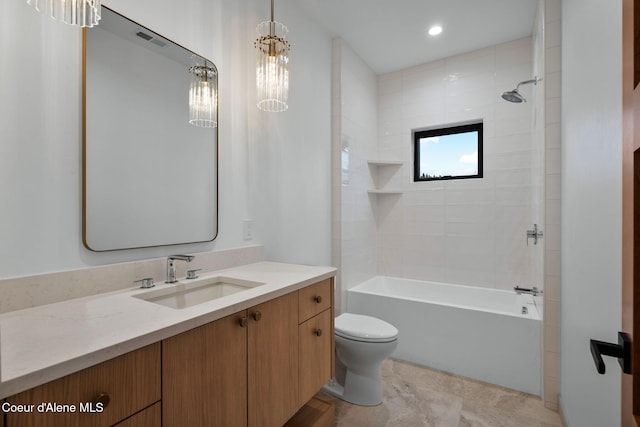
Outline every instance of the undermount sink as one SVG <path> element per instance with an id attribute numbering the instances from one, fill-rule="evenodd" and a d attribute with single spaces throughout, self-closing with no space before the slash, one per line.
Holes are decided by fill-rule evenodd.
<path id="1" fill-rule="evenodd" d="M 167 287 L 136 295 L 133 297 L 175 309 L 182 309 L 220 298 L 240 292 L 262 285 L 263 283 L 225 277 L 214 277 L 205 279 L 197 279 L 190 283 L 180 283 L 174 286 L 167 285 Z"/>

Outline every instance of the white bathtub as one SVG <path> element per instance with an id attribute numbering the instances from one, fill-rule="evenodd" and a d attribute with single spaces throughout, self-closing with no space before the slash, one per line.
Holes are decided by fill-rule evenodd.
<path id="1" fill-rule="evenodd" d="M 348 312 L 378 317 L 396 326 L 399 331 L 398 347 L 391 357 L 541 396 L 541 320 L 532 295 L 517 295 L 513 292 L 483 288 L 378 276 L 360 284 L 348 291 Z M 524 306 L 528 314 L 521 314 Z"/>

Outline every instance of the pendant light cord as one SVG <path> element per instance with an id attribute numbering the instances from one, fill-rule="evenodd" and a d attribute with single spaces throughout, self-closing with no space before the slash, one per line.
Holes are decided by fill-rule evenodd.
<path id="1" fill-rule="evenodd" d="M 274 19 L 274 0 L 271 0 L 271 20 L 272 22 L 276 21 Z"/>

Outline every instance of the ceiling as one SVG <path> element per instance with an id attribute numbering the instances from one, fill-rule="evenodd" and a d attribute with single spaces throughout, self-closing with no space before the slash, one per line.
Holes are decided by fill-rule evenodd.
<path id="1" fill-rule="evenodd" d="M 538 0 L 303 0 L 298 3 L 327 29 L 332 36 L 344 39 L 378 75 L 485 47 L 529 36 L 532 32 Z M 434 37 L 427 35 L 427 30 L 435 23 L 443 27 L 443 33 Z"/>

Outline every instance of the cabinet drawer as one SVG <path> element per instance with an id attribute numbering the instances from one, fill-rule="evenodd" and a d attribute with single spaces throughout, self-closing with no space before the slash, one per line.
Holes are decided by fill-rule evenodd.
<path id="1" fill-rule="evenodd" d="M 333 281 L 331 278 L 309 286 L 298 291 L 299 305 L 299 316 L 298 321 L 301 323 L 307 320 L 330 307 L 332 304 L 332 291 Z"/>
<path id="2" fill-rule="evenodd" d="M 43 385 L 7 398 L 8 402 L 15 404 L 35 405 L 33 413 L 8 413 L 6 420 L 6 427 L 28 426 L 63 426 L 67 427 L 110 426 L 160 400 L 160 342 L 137 350 Z M 51 412 L 39 413 L 37 409 L 40 403 L 75 406 L 75 412 Z M 109 403 L 104 405 L 102 412 L 98 412 L 101 406 L 95 403 L 99 395 L 108 395 Z"/>

